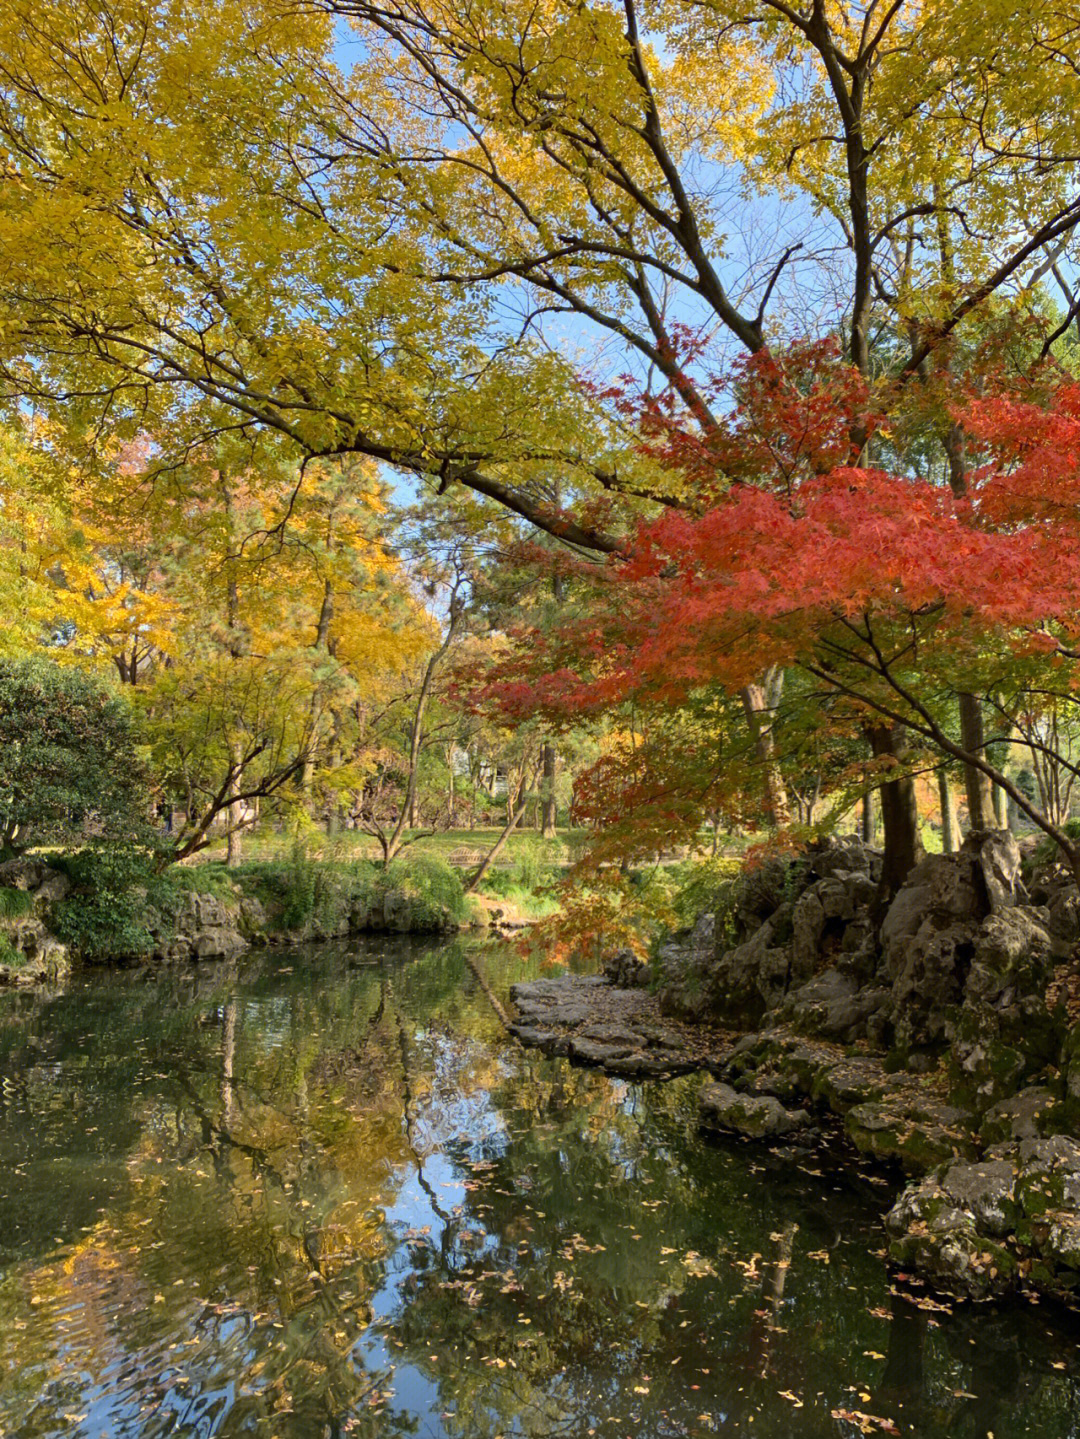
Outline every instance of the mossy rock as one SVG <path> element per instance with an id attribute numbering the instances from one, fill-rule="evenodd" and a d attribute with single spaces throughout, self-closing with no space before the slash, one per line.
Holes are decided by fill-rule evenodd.
<path id="1" fill-rule="evenodd" d="M 939 1115 L 918 1114 L 887 1100 L 854 1105 L 844 1117 L 845 1130 L 859 1151 L 881 1160 L 898 1162 L 909 1173 L 923 1173 L 948 1160 L 972 1156 L 975 1148 L 971 1135 L 962 1127 L 962 1115 L 943 1106 Z"/>

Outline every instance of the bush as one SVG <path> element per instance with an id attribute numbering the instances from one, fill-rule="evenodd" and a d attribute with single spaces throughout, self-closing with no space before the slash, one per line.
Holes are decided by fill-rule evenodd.
<path id="1" fill-rule="evenodd" d="M 0 661 L 0 848 L 13 852 L 35 843 L 82 842 L 90 831 L 98 838 L 131 836 L 148 829 L 145 811 L 147 788 L 135 751 L 130 715 L 126 704 L 90 675 L 43 659 Z"/>
<path id="2" fill-rule="evenodd" d="M 1055 841 L 1049 835 L 1044 835 L 1040 840 L 1032 858 L 1032 866 L 1037 868 L 1045 866 L 1057 861 L 1064 864 L 1064 856 Z M 1080 839 L 1080 819 L 1068 819 L 1060 827 L 1063 832 L 1069 839 L 1074 840 Z"/>
<path id="3" fill-rule="evenodd" d="M 78 957 L 95 960 L 135 957 L 150 952 L 153 940 L 145 923 L 148 892 L 155 883 L 149 851 L 131 846 L 95 845 L 71 854 L 52 858 L 49 863 L 67 874 L 73 885 L 68 895 L 52 906 L 51 929 Z"/>
<path id="4" fill-rule="evenodd" d="M 728 858 L 713 858 L 677 867 L 672 877 L 675 885 L 671 903 L 679 925 L 683 927 L 691 927 L 701 914 L 710 912 L 716 914 L 716 932 L 719 939 L 731 928 L 735 902 L 737 897 L 736 884 L 741 868 L 739 860 Z"/>
<path id="5" fill-rule="evenodd" d="M 432 855 L 400 856 L 379 873 L 375 885 L 375 896 L 388 926 L 402 932 L 437 932 L 463 921 L 466 915 L 466 905 L 463 887 L 458 874 L 441 860 Z"/>
<path id="6" fill-rule="evenodd" d="M 549 880 L 552 867 L 552 843 L 537 836 L 529 836 L 522 839 L 514 849 L 509 870 L 512 886 L 534 892 Z"/>
<path id="7" fill-rule="evenodd" d="M 18 968 L 24 965 L 25 957 L 13 944 L 6 934 L 0 933 L 0 965 L 12 968 Z"/>
<path id="8" fill-rule="evenodd" d="M 375 866 L 366 860 L 352 863 L 312 860 L 302 846 L 297 844 L 289 860 L 253 863 L 228 869 L 218 865 L 199 867 L 217 871 L 221 882 L 237 885 L 245 893 L 259 900 L 266 910 L 271 923 L 277 930 L 296 931 L 309 924 L 314 931 L 335 932 L 343 919 L 359 909 L 370 910 L 375 888 Z"/>

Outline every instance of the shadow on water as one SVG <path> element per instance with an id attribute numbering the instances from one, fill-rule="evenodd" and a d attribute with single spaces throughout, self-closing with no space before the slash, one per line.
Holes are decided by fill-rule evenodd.
<path id="1" fill-rule="evenodd" d="M 63 992 L 0 995 L 0 1434 L 15 1436 L 438 1436 L 668 1436 L 742 1433 L 770 1439 L 867 1434 L 1058 1439 L 1080 1434 L 1079 1333 L 1071 1318 L 1039 1309 L 963 1309 L 894 1294 L 880 1254 L 882 1190 L 854 1184 L 821 1158 L 780 1165 L 751 1146 L 710 1146 L 695 1130 L 695 1079 L 632 1086 L 508 1042 L 460 943 L 376 941 L 254 954 L 233 965 L 91 975 Z M 492 948 L 483 961 L 498 991 L 521 972 L 521 961 Z"/>

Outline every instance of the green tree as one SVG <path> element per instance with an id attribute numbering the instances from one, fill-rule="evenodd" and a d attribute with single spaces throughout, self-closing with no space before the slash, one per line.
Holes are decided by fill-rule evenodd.
<path id="1" fill-rule="evenodd" d="M 125 703 L 91 675 L 44 659 L 0 660 L 0 843 L 7 854 L 37 843 L 70 843 L 92 838 L 129 838 L 146 829 L 147 784 L 136 753 L 130 714 Z"/>

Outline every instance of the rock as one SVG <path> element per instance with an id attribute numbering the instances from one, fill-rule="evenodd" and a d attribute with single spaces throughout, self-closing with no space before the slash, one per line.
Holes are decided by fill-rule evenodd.
<path id="1" fill-rule="evenodd" d="M 662 1078 L 690 1072 L 696 1067 L 693 1061 L 675 1054 L 666 1054 L 655 1051 L 644 1053 L 639 1051 L 628 1055 L 608 1060 L 604 1064 L 605 1072 L 625 1078 Z"/>
<path id="2" fill-rule="evenodd" d="M 1048 930 L 1049 913 L 1043 908 L 1013 907 L 990 914 L 982 923 L 975 938 L 973 957 L 964 990 L 965 1000 L 974 1000 L 1001 1007 L 1014 1003 L 1020 994 L 1044 991 L 1050 977 L 1052 944 Z"/>
<path id="3" fill-rule="evenodd" d="M 642 986 L 648 983 L 650 978 L 650 968 L 629 948 L 618 951 L 607 959 L 603 967 L 603 975 L 610 984 L 620 988 L 632 988 Z"/>
<path id="4" fill-rule="evenodd" d="M 608 1043 L 576 1036 L 570 1038 L 568 1051 L 571 1057 L 586 1063 L 605 1066 L 630 1054 L 633 1046 L 629 1044 Z"/>
<path id="5" fill-rule="evenodd" d="M 683 1039 L 675 1030 L 664 1024 L 644 1020 L 637 1023 L 635 1028 L 642 1041 L 651 1047 L 661 1047 L 675 1049 L 682 1049 L 684 1045 Z"/>
<path id="6" fill-rule="evenodd" d="M 1080 1024 L 1074 1024 L 1065 1034 L 1061 1050 L 1060 1061 L 1065 1080 L 1064 1099 L 1064 1108 L 1071 1127 L 1080 1132 Z"/>
<path id="7" fill-rule="evenodd" d="M 567 979 L 543 979 L 515 984 L 511 987 L 510 995 L 525 1023 L 537 1023 L 546 1028 L 553 1027 L 575 1028 L 595 1017 L 590 992 L 598 986 L 607 989 L 606 981 L 600 975 Z"/>
<path id="8" fill-rule="evenodd" d="M 1047 911 L 1025 906 L 1002 910 L 985 918 L 976 934 L 971 964 L 965 981 L 962 1007 L 947 1027 L 953 1083 L 959 1098 L 980 1113 L 1016 1092 L 1017 1088 L 1059 1060 L 1063 1036 L 1063 1017 L 1052 1014 L 1045 1000 L 1052 971 L 1051 939 L 1043 923 Z"/>
<path id="9" fill-rule="evenodd" d="M 793 933 L 791 944 L 793 966 L 797 972 L 812 972 L 817 960 L 819 948 L 825 925 L 825 914 L 820 898 L 811 890 L 801 896 L 794 906 L 792 919 Z"/>
<path id="10" fill-rule="evenodd" d="M 924 861 L 915 867 L 890 904 L 883 919 L 880 932 L 880 940 L 886 960 L 916 934 L 926 918 L 930 903 L 931 893 L 928 862 Z"/>
<path id="11" fill-rule="evenodd" d="M 881 938 L 885 972 L 894 990 L 890 1015 L 900 1048 L 914 1048 L 953 1039 L 948 1012 L 962 1003 L 975 1002 L 1004 1009 L 1023 991 L 1034 992 L 1044 988 L 1051 947 L 1046 911 L 1016 907 L 1026 897 L 1020 879 L 1019 847 L 1006 831 L 970 835 L 957 855 L 929 857 L 915 868 L 891 905 L 882 926 Z M 987 1103 L 1001 1096 L 988 1093 Z"/>
<path id="12" fill-rule="evenodd" d="M 850 1042 L 866 1035 L 868 1019 L 889 1006 L 892 994 L 888 988 L 862 985 L 856 974 L 840 967 L 832 967 L 822 971 L 807 982 L 789 993 L 777 1012 L 777 1018 L 789 1023 L 801 1033 Z"/>
<path id="13" fill-rule="evenodd" d="M 1021 1141 L 1018 1149 L 1020 1169 L 1016 1187 L 1017 1201 L 1028 1220 L 1038 1219 L 1049 1213 L 1080 1209 L 1080 1143 L 1068 1136 L 1054 1136 Z"/>
<path id="14" fill-rule="evenodd" d="M 581 1037 L 605 1044 L 627 1046 L 633 1048 L 641 1048 L 645 1042 L 643 1036 L 635 1029 L 615 1023 L 598 1022 L 585 1026 L 581 1032 Z"/>
<path id="15" fill-rule="evenodd" d="M 736 879 L 733 906 L 736 925 L 744 938 L 749 936 L 786 901 L 794 901 L 805 886 L 807 876 L 806 865 L 797 861 L 792 863 L 776 857 L 743 872 Z"/>
<path id="16" fill-rule="evenodd" d="M 887 1091 L 881 1100 L 854 1105 L 844 1116 L 844 1128 L 860 1152 L 879 1159 L 899 1162 L 907 1172 L 920 1174 L 945 1160 L 973 1156 L 974 1143 L 965 1123 L 967 1115 L 942 1101 Z"/>
<path id="17" fill-rule="evenodd" d="M 35 904 L 51 904 L 56 903 L 65 898 L 70 891 L 72 886 L 69 877 L 57 870 L 47 869 L 33 896 Z"/>
<path id="18" fill-rule="evenodd" d="M 905 1191 L 886 1218 L 892 1257 L 943 1287 L 976 1299 L 1003 1293 L 1023 1282 L 1051 1294 L 1066 1295 L 1080 1288 L 1080 1144 L 1067 1136 L 1059 1135 L 997 1146 L 981 1163 L 946 1165 Z"/>
<path id="19" fill-rule="evenodd" d="M 269 918 L 263 905 L 257 897 L 245 894 L 239 898 L 239 929 L 248 939 L 254 942 L 265 935 L 270 927 Z"/>
<path id="20" fill-rule="evenodd" d="M 891 1259 L 932 1282 L 937 1289 L 965 1298 L 984 1300 L 1006 1293 L 1016 1282 L 1019 1270 L 1016 1256 L 1003 1241 L 1013 1209 L 1014 1168 L 1010 1162 L 981 1165 L 953 1165 L 908 1188 L 885 1217 Z M 1000 1238 L 981 1233 L 976 1211 L 989 1217 Z"/>
<path id="21" fill-rule="evenodd" d="M 779 1137 L 793 1132 L 809 1123 L 809 1116 L 803 1110 L 788 1110 L 774 1097 L 744 1095 L 723 1083 L 711 1083 L 703 1089 L 700 1101 L 700 1114 L 703 1125 L 754 1138 Z"/>
<path id="22" fill-rule="evenodd" d="M 662 1007 L 669 1013 L 697 1020 L 706 1018 L 712 999 L 712 978 L 716 963 L 713 916 L 703 916 L 693 930 L 685 931 L 660 946 L 658 956 L 659 996 Z M 703 922 L 706 918 L 710 922 L 707 929 Z"/>
<path id="23" fill-rule="evenodd" d="M 786 1030 L 781 1029 L 746 1035 L 732 1047 L 723 1071 L 724 1078 L 739 1088 L 792 1097 L 813 1095 L 822 1074 L 840 1058 L 834 1047 L 798 1037 Z"/>
<path id="24" fill-rule="evenodd" d="M 1070 875 L 1046 897 L 1045 903 L 1047 924 L 1056 952 L 1062 957 L 1070 957 L 1080 934 L 1080 891 Z"/>
<path id="25" fill-rule="evenodd" d="M 48 875 L 56 872 L 50 870 L 44 861 L 28 856 L 19 856 L 0 862 L 0 885 L 26 892 L 38 890 Z"/>
<path id="26" fill-rule="evenodd" d="M 190 946 L 191 958 L 231 958 L 245 951 L 248 947 L 248 942 L 237 930 L 224 926 L 214 926 L 203 930 L 192 939 Z"/>
<path id="27" fill-rule="evenodd" d="M 886 953 L 886 964 L 892 990 L 889 1012 L 898 1046 L 903 1050 L 939 1043 L 947 1037 L 948 1011 L 960 1003 L 964 983 L 973 953 L 977 926 L 975 921 L 953 920 L 940 929 L 936 917 L 930 916 L 923 921 L 915 935 L 890 945 Z"/>
<path id="28" fill-rule="evenodd" d="M 981 1141 L 987 1146 L 1039 1137 L 1047 1132 L 1061 1106 L 1059 1102 L 1049 1089 L 1039 1086 L 1031 1086 L 994 1104 L 983 1114 L 980 1132 Z"/>
<path id="29" fill-rule="evenodd" d="M 876 880 L 875 867 L 880 874 L 881 853 L 867 848 L 855 835 L 827 837 L 809 850 L 807 856 L 811 877 L 815 879 L 824 879 L 837 874 L 847 876 L 858 874 Z"/>
<path id="30" fill-rule="evenodd" d="M 814 1095 L 824 1100 L 835 1113 L 841 1115 L 856 1105 L 880 1100 L 888 1090 L 890 1082 L 879 1059 L 865 1058 L 849 1058 L 837 1062 L 824 1069 L 814 1085 Z"/>
<path id="31" fill-rule="evenodd" d="M 569 1051 L 569 1037 L 557 1031 L 519 1023 L 515 1023 L 510 1026 L 510 1032 L 514 1034 L 523 1046 L 539 1048 L 546 1053 L 556 1055 L 566 1055 Z"/>
<path id="32" fill-rule="evenodd" d="M 1015 1167 L 1009 1160 L 1002 1159 L 966 1164 L 955 1164 L 947 1168 L 941 1181 L 943 1189 L 955 1203 L 971 1213 L 981 1234 L 1002 1239 L 1014 1228 L 1016 1217 L 1015 1188 Z"/>
<path id="33" fill-rule="evenodd" d="M 876 886 L 866 873 L 837 874 L 815 885 L 813 891 L 819 899 L 826 920 L 836 919 L 848 922 L 855 918 L 857 914 L 869 908 L 876 896 Z"/>
<path id="34" fill-rule="evenodd" d="M 707 1012 L 728 1023 L 754 1025 L 784 997 L 788 987 L 792 963 L 790 950 L 772 945 L 773 933 L 772 922 L 766 919 L 747 942 L 725 953 L 715 964 L 709 976 L 709 995 Z"/>
<path id="35" fill-rule="evenodd" d="M 995 830 L 979 835 L 969 835 L 964 847 L 971 846 L 975 852 L 985 888 L 991 913 L 996 914 L 1023 901 L 1027 896 L 1021 878 L 1022 857 L 1016 840 L 1008 830 Z"/>

